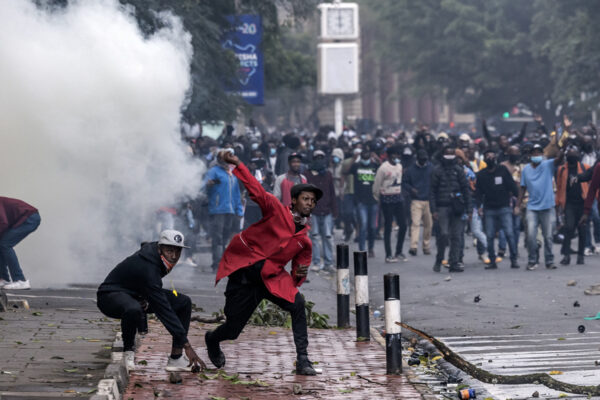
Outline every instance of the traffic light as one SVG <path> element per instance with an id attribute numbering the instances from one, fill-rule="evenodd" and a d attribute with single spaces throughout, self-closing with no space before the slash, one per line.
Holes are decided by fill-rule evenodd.
<path id="1" fill-rule="evenodd" d="M 502 115 L 503 118 L 506 119 L 510 117 L 510 113 L 508 112 L 504 112 Z"/>

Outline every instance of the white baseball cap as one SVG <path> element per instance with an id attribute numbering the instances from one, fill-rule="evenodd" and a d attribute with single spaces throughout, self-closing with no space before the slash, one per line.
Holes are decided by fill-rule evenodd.
<path id="1" fill-rule="evenodd" d="M 179 247 L 186 248 L 191 248 L 184 245 L 184 236 L 181 232 L 174 230 L 165 230 L 160 233 L 160 238 L 158 242 L 159 245 L 166 245 Z"/>

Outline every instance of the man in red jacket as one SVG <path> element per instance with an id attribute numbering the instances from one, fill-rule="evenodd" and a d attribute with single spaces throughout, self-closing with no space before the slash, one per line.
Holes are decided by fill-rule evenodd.
<path id="1" fill-rule="evenodd" d="M 13 290 L 20 289 L 30 289 L 30 282 L 25 277 L 20 266 L 17 256 L 13 248 L 28 235 L 32 232 L 37 229 L 41 221 L 40 216 L 36 208 L 21 200 L 4 197 L 0 197 L 0 287 Z"/>
<path id="2" fill-rule="evenodd" d="M 238 337 L 258 304 L 264 299 L 268 299 L 283 309 L 291 313 L 292 327 L 297 354 L 296 373 L 303 375 L 316 375 L 307 354 L 308 340 L 304 299 L 297 289 L 305 280 L 311 260 L 312 250 L 311 242 L 307 234 L 309 227 L 306 223 L 323 192 L 315 186 L 308 184 L 298 184 L 291 188 L 292 206 L 285 207 L 275 196 L 267 192 L 235 155 L 228 153 L 220 155 L 225 161 L 236 166 L 233 173 L 244 185 L 248 191 L 251 199 L 258 204 L 262 212 L 263 218 L 234 237 L 225 251 L 219 265 L 216 277 L 216 282 L 225 277 L 229 277 L 225 293 L 226 299 L 225 308 L 226 322 L 214 330 L 206 333 L 205 339 L 209 357 L 212 363 L 219 368 L 225 365 L 225 357 L 220 348 L 219 343 L 225 340 L 233 340 Z M 292 264 L 291 273 L 285 270 L 285 266 L 290 260 Z"/>

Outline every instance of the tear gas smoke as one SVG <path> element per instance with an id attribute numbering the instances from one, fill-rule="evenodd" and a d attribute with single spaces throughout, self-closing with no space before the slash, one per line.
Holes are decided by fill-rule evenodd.
<path id="1" fill-rule="evenodd" d="M 1 172 L 0 195 L 22 199 L 38 208 L 42 219 L 40 227 L 17 247 L 22 269 L 35 286 L 79 281 L 96 282 L 123 257 L 135 249 L 141 239 L 157 239 L 157 234 L 153 228 L 154 211 L 163 206 L 172 206 L 186 196 L 194 196 L 200 187 L 202 164 L 191 159 L 180 140 L 180 110 L 185 104 L 190 82 L 191 36 L 185 32 L 179 19 L 167 14 L 160 14 L 165 26 L 149 37 L 142 34 L 133 15 L 134 9 L 120 5 L 116 0 L 77 0 L 62 8 L 37 7 L 29 0 L 6 0 L 0 6 L 0 167 Z"/>

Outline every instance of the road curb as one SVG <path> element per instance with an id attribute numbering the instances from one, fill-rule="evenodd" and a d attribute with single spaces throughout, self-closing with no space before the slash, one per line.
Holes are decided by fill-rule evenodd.
<path id="1" fill-rule="evenodd" d="M 426 400 L 433 400 L 438 398 L 430 388 L 426 385 L 420 384 L 415 384 L 421 379 L 411 370 L 403 354 L 402 359 L 402 373 L 408 380 L 415 390 L 421 394 L 422 398 Z M 385 351 L 386 347 L 386 343 L 385 339 L 379 332 L 376 328 L 372 327 L 371 326 L 370 331 L 372 336 L 383 349 Z"/>
<path id="2" fill-rule="evenodd" d="M 129 372 L 126 367 L 123 355 L 123 350 L 122 333 L 117 331 L 113 344 L 111 354 L 111 362 L 106 368 L 104 374 L 104 378 L 99 381 L 96 394 L 89 399 L 92 400 L 122 400 L 122 395 L 127 387 L 129 380 Z M 136 349 L 139 344 L 139 335 L 136 335 Z"/>

